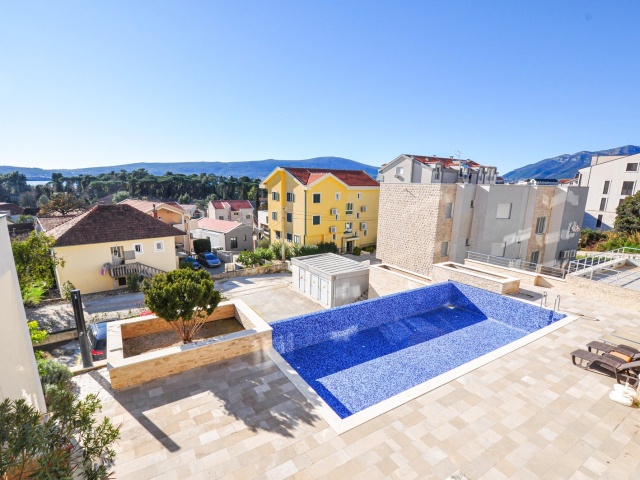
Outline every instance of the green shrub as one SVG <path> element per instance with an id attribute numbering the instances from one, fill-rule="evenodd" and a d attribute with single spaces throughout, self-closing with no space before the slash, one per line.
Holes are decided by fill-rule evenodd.
<path id="1" fill-rule="evenodd" d="M 360 256 L 362 251 L 362 249 L 360 247 L 356 246 L 355 248 L 354 246 L 352 253 L 356 256 Z"/>
<path id="2" fill-rule="evenodd" d="M 258 247 L 264 249 L 268 249 L 270 245 L 270 242 L 268 238 L 262 238 L 258 243 Z"/>
<path id="3" fill-rule="evenodd" d="M 44 391 L 50 386 L 68 382 L 73 376 L 72 372 L 64 365 L 54 360 L 49 359 L 47 360 L 38 360 L 37 364 L 38 372 Z"/>
<path id="4" fill-rule="evenodd" d="M 211 242 L 209 238 L 204 238 L 206 239 L 194 239 L 193 242 L 193 247 L 196 254 L 198 254 L 204 252 L 211 252 Z"/>
<path id="5" fill-rule="evenodd" d="M 262 248 L 257 248 L 254 252 L 255 255 L 261 260 L 268 261 L 266 262 L 273 261 L 275 257 L 273 253 L 269 248 L 264 248 L 260 247 Z"/>
<path id="6" fill-rule="evenodd" d="M 63 284 L 61 288 L 61 295 L 63 299 L 70 300 L 71 298 L 71 292 L 76 289 L 73 283 L 68 280 L 63 283 Z"/>
<path id="7" fill-rule="evenodd" d="M 278 242 L 272 242 L 269 247 L 273 254 L 275 259 L 281 259 L 282 255 L 282 243 Z M 293 248 L 291 244 L 285 243 L 285 256 L 287 260 L 297 255 L 294 255 Z"/>
<path id="8" fill-rule="evenodd" d="M 321 242 L 316 245 L 318 249 L 317 253 L 339 253 L 339 249 L 335 242 Z"/>
<path id="9" fill-rule="evenodd" d="M 30 307 L 37 306 L 42 300 L 46 294 L 46 290 L 43 286 L 37 285 L 28 286 L 22 293 L 23 302 L 25 306 Z"/>
<path id="10" fill-rule="evenodd" d="M 370 245 L 368 246 L 363 248 L 363 250 L 371 254 L 375 252 L 376 248 L 376 246 L 374 245 Z"/>
<path id="11" fill-rule="evenodd" d="M 140 284 L 139 275 L 136 273 L 131 273 L 126 276 L 126 281 L 128 288 L 131 292 L 138 292 L 140 288 Z"/>
<path id="12" fill-rule="evenodd" d="M 247 267 L 252 267 L 260 263 L 260 259 L 254 252 L 246 251 L 241 251 L 237 258 L 237 262 Z"/>
<path id="13" fill-rule="evenodd" d="M 194 270 L 195 268 L 194 264 L 192 262 L 184 261 L 186 260 L 181 260 L 179 263 L 179 269 L 187 269 Z"/>

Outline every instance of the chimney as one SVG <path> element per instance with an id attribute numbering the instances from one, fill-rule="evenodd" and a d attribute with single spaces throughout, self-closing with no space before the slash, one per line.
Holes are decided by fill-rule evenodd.
<path id="1" fill-rule="evenodd" d="M 157 219 L 158 218 L 157 209 L 156 211 L 156 206 L 154 203 L 153 205 L 153 217 Z"/>

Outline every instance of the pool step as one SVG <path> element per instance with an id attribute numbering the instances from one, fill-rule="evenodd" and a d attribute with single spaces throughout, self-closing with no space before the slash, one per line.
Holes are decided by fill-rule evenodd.
<path id="1" fill-rule="evenodd" d="M 366 290 L 361 296 L 357 298 L 356 302 L 361 302 L 359 301 L 367 300 L 368 298 L 368 290 Z"/>

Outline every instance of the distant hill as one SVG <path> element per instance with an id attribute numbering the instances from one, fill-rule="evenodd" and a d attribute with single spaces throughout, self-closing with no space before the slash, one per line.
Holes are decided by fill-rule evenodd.
<path id="1" fill-rule="evenodd" d="M 592 155 L 629 155 L 640 153 L 640 146 L 627 145 L 626 146 L 597 151 L 582 151 L 571 155 L 565 154 L 551 158 L 545 159 L 533 164 L 522 167 L 502 175 L 507 181 L 517 181 L 532 178 L 551 178 L 562 179 L 573 178 L 579 169 L 589 166 Z"/>
<path id="2" fill-rule="evenodd" d="M 17 170 L 31 180 L 50 180 L 52 172 L 59 172 L 66 176 L 81 175 L 95 175 L 122 170 L 131 171 L 142 168 L 154 175 L 163 175 L 169 171 L 175 174 L 193 174 L 208 173 L 223 176 L 232 176 L 236 177 L 247 176 L 251 178 L 264 178 L 274 169 L 278 166 L 315 168 L 363 170 L 376 178 L 379 168 L 340 157 L 318 157 L 304 160 L 276 160 L 272 159 L 255 161 L 233 162 L 137 163 L 100 167 L 69 169 L 45 169 L 25 167 L 5 166 L 0 166 L 0 174 L 6 174 Z"/>

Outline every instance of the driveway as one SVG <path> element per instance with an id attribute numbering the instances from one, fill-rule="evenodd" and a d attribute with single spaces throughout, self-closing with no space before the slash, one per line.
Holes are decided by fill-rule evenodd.
<path id="1" fill-rule="evenodd" d="M 291 273 L 274 274 L 246 277 L 238 277 L 215 281 L 216 288 L 221 291 L 227 299 L 241 299 L 269 323 L 278 320 L 324 309 L 323 307 L 291 289 Z"/>

